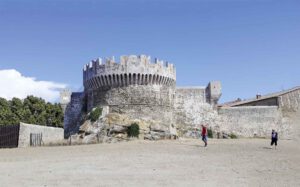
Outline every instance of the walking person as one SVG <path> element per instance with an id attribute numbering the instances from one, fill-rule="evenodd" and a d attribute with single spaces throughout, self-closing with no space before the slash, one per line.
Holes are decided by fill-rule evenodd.
<path id="1" fill-rule="evenodd" d="M 207 128 L 203 125 L 201 125 L 202 129 L 201 136 L 202 136 L 202 140 L 205 144 L 205 147 L 207 147 Z"/>
<path id="2" fill-rule="evenodd" d="M 272 147 L 275 143 L 275 150 L 277 146 L 278 137 L 278 133 L 273 129 L 272 131 L 271 138 L 271 145 Z"/>

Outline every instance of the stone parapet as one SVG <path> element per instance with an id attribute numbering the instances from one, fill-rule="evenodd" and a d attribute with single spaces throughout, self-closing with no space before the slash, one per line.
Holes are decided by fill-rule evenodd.
<path id="1" fill-rule="evenodd" d="M 151 63 L 151 59 L 150 56 L 140 55 L 141 56 L 131 55 L 129 56 L 121 56 L 119 63 L 115 62 L 114 58 L 106 58 L 105 62 L 100 58 L 93 60 L 88 64 L 85 65 L 83 69 L 83 82 L 85 89 L 95 89 L 105 87 L 119 87 L 131 85 L 165 85 L 170 86 L 175 84 L 176 80 L 176 70 L 173 64 L 167 63 L 169 62 L 164 63 L 163 61 L 156 59 L 154 63 Z"/>

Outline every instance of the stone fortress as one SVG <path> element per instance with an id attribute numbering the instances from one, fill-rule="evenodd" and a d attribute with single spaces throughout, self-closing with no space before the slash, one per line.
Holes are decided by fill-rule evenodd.
<path id="1" fill-rule="evenodd" d="M 150 56 L 140 55 L 120 56 L 120 62 L 117 63 L 114 58 L 107 58 L 104 63 L 101 58 L 93 60 L 83 68 L 83 79 L 84 91 L 71 93 L 67 91 L 61 92 L 61 104 L 65 112 L 64 128 L 66 137 L 79 132 L 82 125 L 82 117 L 83 111 L 90 112 L 94 107 L 99 107 L 103 108 L 104 115 L 114 118 L 112 114 L 119 115 L 118 118 L 125 119 L 137 120 L 142 126 L 144 136 L 150 139 L 168 131 L 171 125 L 176 128 L 180 136 L 193 136 L 195 127 L 199 128 L 201 124 L 207 124 L 215 133 L 222 134 L 228 134 L 233 133 L 239 136 L 246 137 L 251 137 L 255 136 L 262 137 L 269 136 L 270 130 L 274 128 L 279 131 L 282 136 L 289 137 L 291 133 L 292 123 L 289 116 L 298 111 L 300 104 L 300 88 L 266 97 L 267 100 L 276 100 L 276 102 L 264 102 L 264 97 L 259 98 L 249 101 L 240 101 L 219 105 L 218 101 L 221 96 L 221 83 L 218 81 L 212 81 L 205 87 L 176 87 L 176 69 L 174 65 L 157 59 L 152 62 Z M 122 126 L 121 122 L 111 121 L 109 125 L 116 125 L 112 128 L 118 129 Z M 294 103 L 292 103 L 285 97 L 291 97 Z M 279 101 L 279 97 L 284 99 Z M 293 105 L 297 102 L 297 106 Z"/>
<path id="2" fill-rule="evenodd" d="M 107 59 L 106 63 L 102 65 L 102 60 L 98 59 L 85 66 L 84 69 L 83 77 L 85 92 L 87 99 L 87 109 L 88 111 L 97 106 L 106 107 L 104 106 L 109 106 L 110 112 L 125 114 L 133 118 L 141 118 L 145 119 L 149 118 L 156 121 L 160 121 L 165 124 L 173 123 L 173 108 L 175 96 L 176 76 L 176 71 L 173 64 L 165 64 L 157 59 L 153 65 L 150 61 L 150 57 L 142 55 L 140 56 L 121 56 L 120 63 L 116 63 L 113 59 Z"/>

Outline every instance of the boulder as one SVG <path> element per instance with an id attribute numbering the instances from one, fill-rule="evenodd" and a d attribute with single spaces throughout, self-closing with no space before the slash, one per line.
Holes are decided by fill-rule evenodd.
<path id="1" fill-rule="evenodd" d="M 99 139 L 99 143 L 110 143 L 112 138 L 110 137 L 105 136 L 101 136 Z"/>
<path id="2" fill-rule="evenodd" d="M 160 132 L 166 132 L 170 130 L 168 128 L 164 126 L 159 124 L 160 123 L 155 123 L 157 124 L 151 124 L 150 129 L 151 131 Z"/>
<path id="3" fill-rule="evenodd" d="M 83 125 L 80 126 L 79 131 L 79 132 L 83 132 L 87 134 L 96 134 L 100 132 L 100 129 L 98 127 L 94 126 L 90 120 L 86 120 L 88 121 L 85 121 Z"/>
<path id="4" fill-rule="evenodd" d="M 120 133 L 118 134 L 117 134 L 113 137 L 120 139 L 126 139 L 127 138 L 127 134 Z"/>
<path id="5" fill-rule="evenodd" d="M 222 138 L 225 139 L 229 139 L 229 135 L 227 133 L 223 132 L 222 134 Z"/>
<path id="6" fill-rule="evenodd" d="M 167 134 L 164 132 L 159 132 L 151 131 L 150 133 L 152 137 L 153 140 L 161 140 L 167 138 Z"/>
<path id="7" fill-rule="evenodd" d="M 76 135 L 71 135 L 70 138 L 70 142 L 72 145 L 81 144 L 82 140 L 83 139 L 81 139 L 79 134 L 74 134 Z"/>
<path id="8" fill-rule="evenodd" d="M 92 125 L 90 120 L 87 120 L 80 126 L 79 131 L 81 132 L 85 132 L 91 128 L 92 128 Z"/>
<path id="9" fill-rule="evenodd" d="M 82 143 L 87 144 L 93 144 L 98 143 L 98 135 L 96 134 L 91 134 L 86 136 L 85 136 L 82 141 Z"/>
<path id="10" fill-rule="evenodd" d="M 132 121 L 127 115 L 124 115 L 116 113 L 110 113 L 104 118 L 107 118 L 107 123 L 110 124 L 116 124 L 120 126 L 125 126 L 127 127 L 131 125 Z"/>
<path id="11" fill-rule="evenodd" d="M 112 134 L 113 133 L 126 133 L 127 131 L 127 127 L 122 126 L 118 125 L 113 125 L 110 129 L 110 131 L 108 131 Z"/>
<path id="12" fill-rule="evenodd" d="M 152 136 L 150 135 L 152 134 L 145 134 L 144 137 L 145 140 L 153 140 Z"/>

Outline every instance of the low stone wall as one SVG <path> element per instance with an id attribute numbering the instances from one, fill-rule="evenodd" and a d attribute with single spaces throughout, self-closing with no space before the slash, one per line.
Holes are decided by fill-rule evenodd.
<path id="1" fill-rule="evenodd" d="M 19 143 L 18 147 L 29 147 L 30 145 L 30 133 L 42 133 L 42 139 L 44 144 L 47 144 L 60 141 L 64 139 L 64 129 L 60 128 L 51 127 L 35 125 L 30 124 L 20 123 L 19 139 Z"/>
<path id="2" fill-rule="evenodd" d="M 234 133 L 236 135 L 244 137 L 269 137 L 272 129 L 274 129 L 278 131 L 281 138 L 288 138 L 290 134 L 291 129 L 290 124 L 286 122 L 282 115 L 281 109 L 275 106 L 244 106 L 240 107 L 223 107 L 218 110 L 219 115 L 220 119 L 220 123 L 223 131 L 230 133 Z"/>

